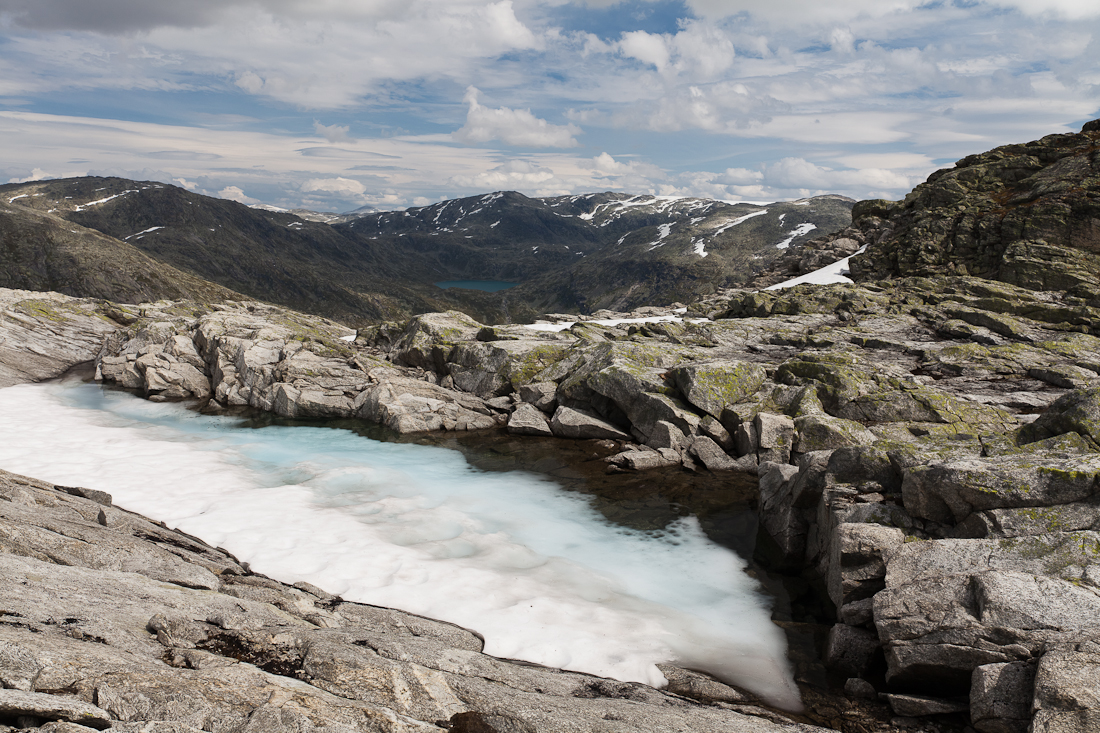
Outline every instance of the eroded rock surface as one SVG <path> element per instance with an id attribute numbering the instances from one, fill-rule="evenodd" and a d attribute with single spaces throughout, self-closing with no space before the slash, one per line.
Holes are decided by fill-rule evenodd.
<path id="1" fill-rule="evenodd" d="M 118 312 L 108 304 L 74 298 L 55 293 L 0 289 L 0 388 L 30 381 L 39 381 L 59 376 L 75 364 L 92 360 L 98 352 L 104 337 L 120 326 L 106 314 Z"/>
<path id="2" fill-rule="evenodd" d="M 15 723 L 59 731 L 101 729 L 125 731 L 294 731 L 352 731 L 423 732 L 447 729 L 549 731 L 684 731 L 744 733 L 811 733 L 812 725 L 767 721 L 732 709 L 752 699 L 704 675 L 666 666 L 675 692 L 505 661 L 481 654 L 481 638 L 461 628 L 395 611 L 350 603 L 304 583 L 293 587 L 254 574 L 230 555 L 149 520 L 40 481 L 0 471 L 0 686 L 0 731 Z"/>

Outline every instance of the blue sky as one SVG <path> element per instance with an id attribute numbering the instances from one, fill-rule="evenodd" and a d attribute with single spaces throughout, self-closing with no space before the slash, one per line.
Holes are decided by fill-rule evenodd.
<path id="1" fill-rule="evenodd" d="M 642 0 L 194 0 L 0 0 L 0 182 L 92 174 L 158 180 L 244 202 L 343 211 L 366 205 L 394 209 L 504 188 L 545 196 L 606 190 L 758 201 L 791 199 L 820 193 L 899 198 L 934 170 L 996 145 L 1072 130 L 1100 114 L 1100 2 L 1093 0 Z"/>

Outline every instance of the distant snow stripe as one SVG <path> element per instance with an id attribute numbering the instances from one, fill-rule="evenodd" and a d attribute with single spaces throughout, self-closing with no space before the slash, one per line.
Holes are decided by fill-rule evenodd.
<path id="1" fill-rule="evenodd" d="M 711 236 L 712 238 L 716 237 L 729 229 L 738 225 L 752 218 L 763 215 L 768 213 L 768 209 L 764 209 L 740 217 L 732 221 L 727 223 L 713 232 Z"/>
<path id="2" fill-rule="evenodd" d="M 120 193 L 105 198 L 79 205 L 74 208 L 74 212 L 79 212 L 89 207 L 98 205 L 126 195 L 126 194 L 138 192 L 137 190 L 127 190 Z"/>
<path id="3" fill-rule="evenodd" d="M 134 237 L 137 237 L 160 229 L 164 229 L 164 226 L 155 226 L 145 230 L 132 234 L 124 238 L 124 240 L 128 240 Z"/>
<path id="4" fill-rule="evenodd" d="M 796 237 L 804 235 L 818 227 L 812 223 L 804 223 L 796 226 L 795 228 L 786 239 L 776 244 L 775 247 L 779 249 L 784 249 L 788 247 Z"/>

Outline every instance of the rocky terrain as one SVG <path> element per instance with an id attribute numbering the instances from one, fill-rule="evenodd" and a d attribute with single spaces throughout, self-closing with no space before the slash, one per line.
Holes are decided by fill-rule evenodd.
<path id="1" fill-rule="evenodd" d="M 331 220 L 309 214 L 256 209 L 160 183 L 91 177 L 0 186 L 0 286 L 46 290 L 132 302 L 187 297 L 199 300 L 228 297 L 224 290 L 336 319 L 354 326 L 426 312 L 456 309 L 491 322 L 524 322 L 547 310 L 579 312 L 667 304 L 743 283 L 752 271 L 769 264 L 792 244 L 848 225 L 852 201 L 834 195 L 764 206 L 699 199 L 670 199 L 607 193 L 540 200 L 507 191 L 394 212 L 361 212 Z M 492 280 L 519 282 L 520 287 L 494 294 L 467 289 L 440 289 L 435 281 Z"/>
<path id="2" fill-rule="evenodd" d="M 669 666 L 667 690 L 509 662 L 481 654 L 482 639 L 465 629 L 396 611 L 346 602 L 306 583 L 290 586 L 254 574 L 229 554 L 115 506 L 107 493 L 58 486 L 0 471 L 0 683 L 0 731 L 27 730 L 73 733 L 95 729 L 135 733 L 356 731 L 423 732 L 443 730 L 481 732 L 676 730 L 741 733 L 810 733 L 820 728 L 788 721 L 755 705 L 741 693 L 704 676 Z"/>
<path id="3" fill-rule="evenodd" d="M 482 639 L 467 630 L 400 612 L 348 602 L 304 583 L 292 587 L 258 575 L 224 551 L 113 505 L 109 493 L 56 485 L 0 471 L 0 731 L 31 730 L 72 733 L 91 729 L 129 731 L 295 731 L 629 731 L 650 730 L 808 733 L 817 729 L 806 716 L 790 716 L 763 706 L 750 695 L 695 672 L 663 664 L 670 685 L 664 690 L 498 659 L 481 654 Z M 154 400 L 209 391 L 208 370 L 193 343 L 168 326 L 220 314 L 223 323 L 259 327 L 251 346 L 280 337 L 288 354 L 296 349 L 314 368 L 340 348 L 359 351 L 340 339 L 347 329 L 326 319 L 240 302 L 209 305 L 163 302 L 134 307 L 35 292 L 1 290 L 3 362 L 25 366 L 5 374 L 6 385 L 54 377 L 100 353 L 99 369 L 110 368 L 109 350 L 139 339 L 147 343 L 133 363 L 143 363 L 141 391 Z M 819 698 L 812 719 L 875 721 L 874 715 L 837 700 Z M 395 390 L 403 379 L 428 387 L 422 371 L 383 366 L 363 354 L 351 360 L 370 367 Z M 483 417 L 488 410 L 479 398 L 453 392 L 463 415 Z M 148 355 L 159 357 L 153 366 L 141 361 Z M 309 375 L 324 382 L 327 369 Z"/>
<path id="4" fill-rule="evenodd" d="M 852 225 L 817 248 L 849 256 L 859 283 L 766 291 L 721 289 L 686 306 L 548 317 L 535 326 L 485 324 L 459 312 L 430 313 L 358 328 L 248 300 L 168 300 L 136 306 L 27 293 L 4 294 L 4 364 L 35 353 L 38 365 L 8 375 L 10 382 L 54 375 L 68 365 L 94 357 L 97 377 L 156 400 L 189 399 L 206 411 L 256 409 L 289 418 L 362 420 L 404 435 L 550 436 L 580 442 L 610 476 L 673 471 L 701 477 L 756 477 L 762 534 L 754 551 L 758 567 L 782 580 L 784 600 L 775 620 L 790 631 L 828 624 L 820 653 L 831 679 L 798 667 L 808 708 L 803 718 L 781 718 L 714 679 L 669 667 L 666 692 L 484 658 L 470 633 L 259 579 L 226 555 L 137 518 L 88 503 L 107 498 L 6 475 L 1 561 L 13 564 L 0 623 L 4 636 L 0 723 L 25 715 L 140 731 L 147 720 L 213 730 L 383 729 L 433 726 L 482 731 L 631 730 L 767 730 L 812 722 L 843 730 L 975 730 L 981 733 L 1084 733 L 1100 729 L 1100 314 L 1091 257 L 1099 125 L 1017 147 L 1042 166 L 1003 165 L 1008 148 L 965 159 L 953 170 L 935 174 L 902 203 L 860 202 Z M 945 210 L 974 213 L 941 238 L 921 234 L 945 217 Z M 781 266 L 788 272 L 803 266 L 793 253 Z M 120 587 L 141 603 L 111 600 Z M 130 615 L 113 622 L 107 608 L 120 606 Z M 43 591 L 28 576 L 58 587 Z M 78 574 L 97 590 L 80 590 Z"/>
<path id="5" fill-rule="evenodd" d="M 847 257 L 866 244 L 866 251 L 851 260 L 852 278 L 869 283 L 896 276 L 971 275 L 1019 285 L 1030 289 L 1066 291 L 1089 302 L 1100 298 L 1100 150 L 1096 147 L 1100 120 L 1087 123 L 1080 133 L 1051 135 L 1028 143 L 1008 145 L 961 159 L 954 167 L 938 170 L 900 202 L 873 200 L 860 202 L 852 209 L 852 226 L 820 239 L 806 240 L 789 248 L 773 267 L 764 268 L 752 282 L 756 287 L 768 285 L 821 266 L 832 253 Z"/>

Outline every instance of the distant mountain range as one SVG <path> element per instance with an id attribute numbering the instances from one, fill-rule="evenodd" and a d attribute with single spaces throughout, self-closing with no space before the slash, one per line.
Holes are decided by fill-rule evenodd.
<path id="1" fill-rule="evenodd" d="M 83 177 L 0 186 L 0 286 L 133 301 L 192 295 L 203 300 L 228 291 L 357 324 L 433 310 L 459 309 L 490 322 L 528 319 L 542 312 L 588 312 L 687 301 L 722 288 L 743 284 L 791 247 L 849 225 L 853 200 L 833 195 L 767 205 L 606 193 L 533 199 L 514 192 L 499 192 L 400 211 L 358 211 L 337 215 L 249 206 L 193 193 L 171 185 L 114 178 Z M 458 280 L 516 281 L 520 286 L 494 293 L 436 287 L 435 282 Z"/>

